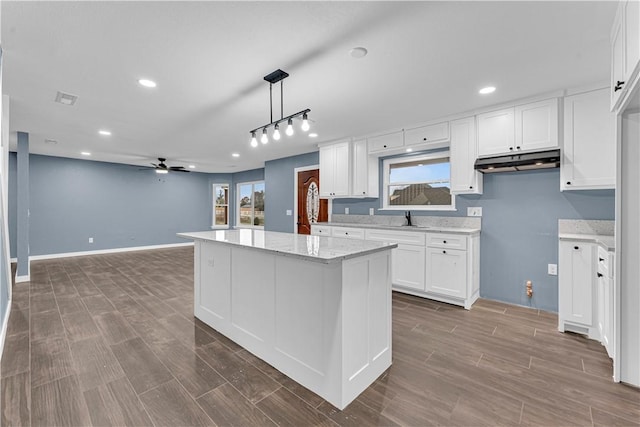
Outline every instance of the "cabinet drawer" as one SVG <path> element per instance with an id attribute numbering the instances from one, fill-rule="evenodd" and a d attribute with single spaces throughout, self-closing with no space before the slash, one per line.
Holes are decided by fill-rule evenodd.
<path id="1" fill-rule="evenodd" d="M 326 226 L 312 225 L 311 228 L 311 233 L 312 235 L 316 235 L 331 236 L 332 227 Z"/>
<path id="2" fill-rule="evenodd" d="M 424 246 L 426 240 L 424 232 L 409 232 L 382 230 L 376 230 L 368 229 L 366 232 L 366 240 L 377 241 L 392 243 L 406 244 L 420 246 Z"/>
<path id="3" fill-rule="evenodd" d="M 605 277 L 608 278 L 613 278 L 613 262 L 609 253 L 604 247 L 598 246 L 597 251 L 597 271 Z"/>
<path id="4" fill-rule="evenodd" d="M 458 249 L 467 250 L 467 240 L 466 236 L 462 235 L 453 234 L 435 233 L 427 233 L 427 246 L 432 247 Z"/>
<path id="5" fill-rule="evenodd" d="M 369 152 L 383 151 L 388 149 L 402 147 L 404 143 L 403 132 L 399 131 L 394 133 L 372 137 L 368 138 L 368 148 Z"/>
<path id="6" fill-rule="evenodd" d="M 407 130 L 406 129 L 404 137 L 405 145 L 425 144 L 432 143 L 449 141 L 449 123 L 445 122 L 436 124 Z"/>
<path id="7" fill-rule="evenodd" d="M 332 231 L 332 236 L 335 237 L 351 238 L 358 239 L 364 239 L 364 229 L 358 228 L 338 227 L 334 227 Z"/>

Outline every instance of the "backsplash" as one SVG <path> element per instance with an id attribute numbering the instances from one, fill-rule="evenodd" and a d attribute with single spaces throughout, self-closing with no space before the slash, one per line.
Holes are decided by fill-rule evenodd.
<path id="1" fill-rule="evenodd" d="M 613 236 L 615 228 L 615 221 L 609 220 L 580 220 L 558 219 L 558 233 L 580 234 L 608 235 Z"/>
<path id="2" fill-rule="evenodd" d="M 412 224 L 417 226 L 430 227 L 457 228 L 481 228 L 481 217 L 450 217 L 428 216 L 412 216 Z M 404 215 L 357 215 L 331 214 L 331 222 L 338 223 L 345 223 L 368 224 L 396 226 L 401 226 L 407 224 Z"/>

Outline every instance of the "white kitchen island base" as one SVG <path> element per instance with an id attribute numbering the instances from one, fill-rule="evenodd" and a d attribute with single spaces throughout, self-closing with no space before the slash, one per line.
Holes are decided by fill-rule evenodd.
<path id="1" fill-rule="evenodd" d="M 344 239 L 293 235 L 297 245 L 302 244 L 311 257 L 298 256 L 278 250 L 267 250 L 225 242 L 198 239 L 196 235 L 215 232 L 180 234 L 195 239 L 194 270 L 194 313 L 196 317 L 323 398 L 339 409 L 343 409 L 391 365 L 391 304 L 390 247 L 346 256 L 334 252 L 332 260 L 317 258 L 317 253 L 343 244 Z"/>

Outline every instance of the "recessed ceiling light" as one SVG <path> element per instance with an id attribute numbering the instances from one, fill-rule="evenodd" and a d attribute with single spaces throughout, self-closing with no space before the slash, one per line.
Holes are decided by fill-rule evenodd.
<path id="1" fill-rule="evenodd" d="M 84 151 L 80 153 L 81 155 L 86 156 L 91 156 L 91 153 L 89 152 Z"/>
<path id="2" fill-rule="evenodd" d="M 412 148 L 407 148 L 405 151 L 408 153 L 412 152 L 413 151 Z"/>
<path id="3" fill-rule="evenodd" d="M 194 165 L 188 165 L 188 168 L 190 169 L 194 169 L 197 167 Z"/>
<path id="4" fill-rule="evenodd" d="M 364 57 L 366 56 L 368 52 L 366 48 L 362 47 L 354 47 L 356 48 L 352 48 L 349 52 L 350 56 L 355 59 L 359 59 Z"/>
<path id="5" fill-rule="evenodd" d="M 111 132 L 107 130 L 100 130 L 97 132 L 101 135 L 106 136 L 110 136 L 111 134 Z"/>
<path id="6" fill-rule="evenodd" d="M 156 82 L 153 81 L 148 79 L 139 79 L 138 82 L 141 85 L 148 88 L 154 88 L 157 86 Z"/>
<path id="7" fill-rule="evenodd" d="M 232 157 L 237 157 L 235 158 L 240 157 L 240 154 L 238 153 L 232 153 Z"/>
<path id="8" fill-rule="evenodd" d="M 318 137 L 318 134 L 316 133 L 309 133 L 309 135 L 308 136 L 312 138 L 314 138 Z"/>
<path id="9" fill-rule="evenodd" d="M 497 88 L 492 86 L 488 86 L 479 90 L 479 94 L 488 94 L 493 93 L 496 89 Z"/>

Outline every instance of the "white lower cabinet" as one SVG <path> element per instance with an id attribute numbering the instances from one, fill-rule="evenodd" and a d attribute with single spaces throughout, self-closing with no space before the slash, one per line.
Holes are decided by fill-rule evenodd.
<path id="1" fill-rule="evenodd" d="M 462 306 L 467 309 L 479 298 L 479 234 L 445 233 L 416 229 L 411 231 L 334 226 L 312 224 L 312 234 L 337 237 L 361 238 L 372 241 L 395 243 L 399 246 L 392 251 L 391 259 L 392 267 L 392 284 L 395 291 L 401 292 Z"/>
<path id="2" fill-rule="evenodd" d="M 465 298 L 466 294 L 467 274 L 467 252 L 464 250 L 435 248 L 429 247 L 426 252 L 427 258 L 427 270 L 426 291 L 456 298 Z"/>

